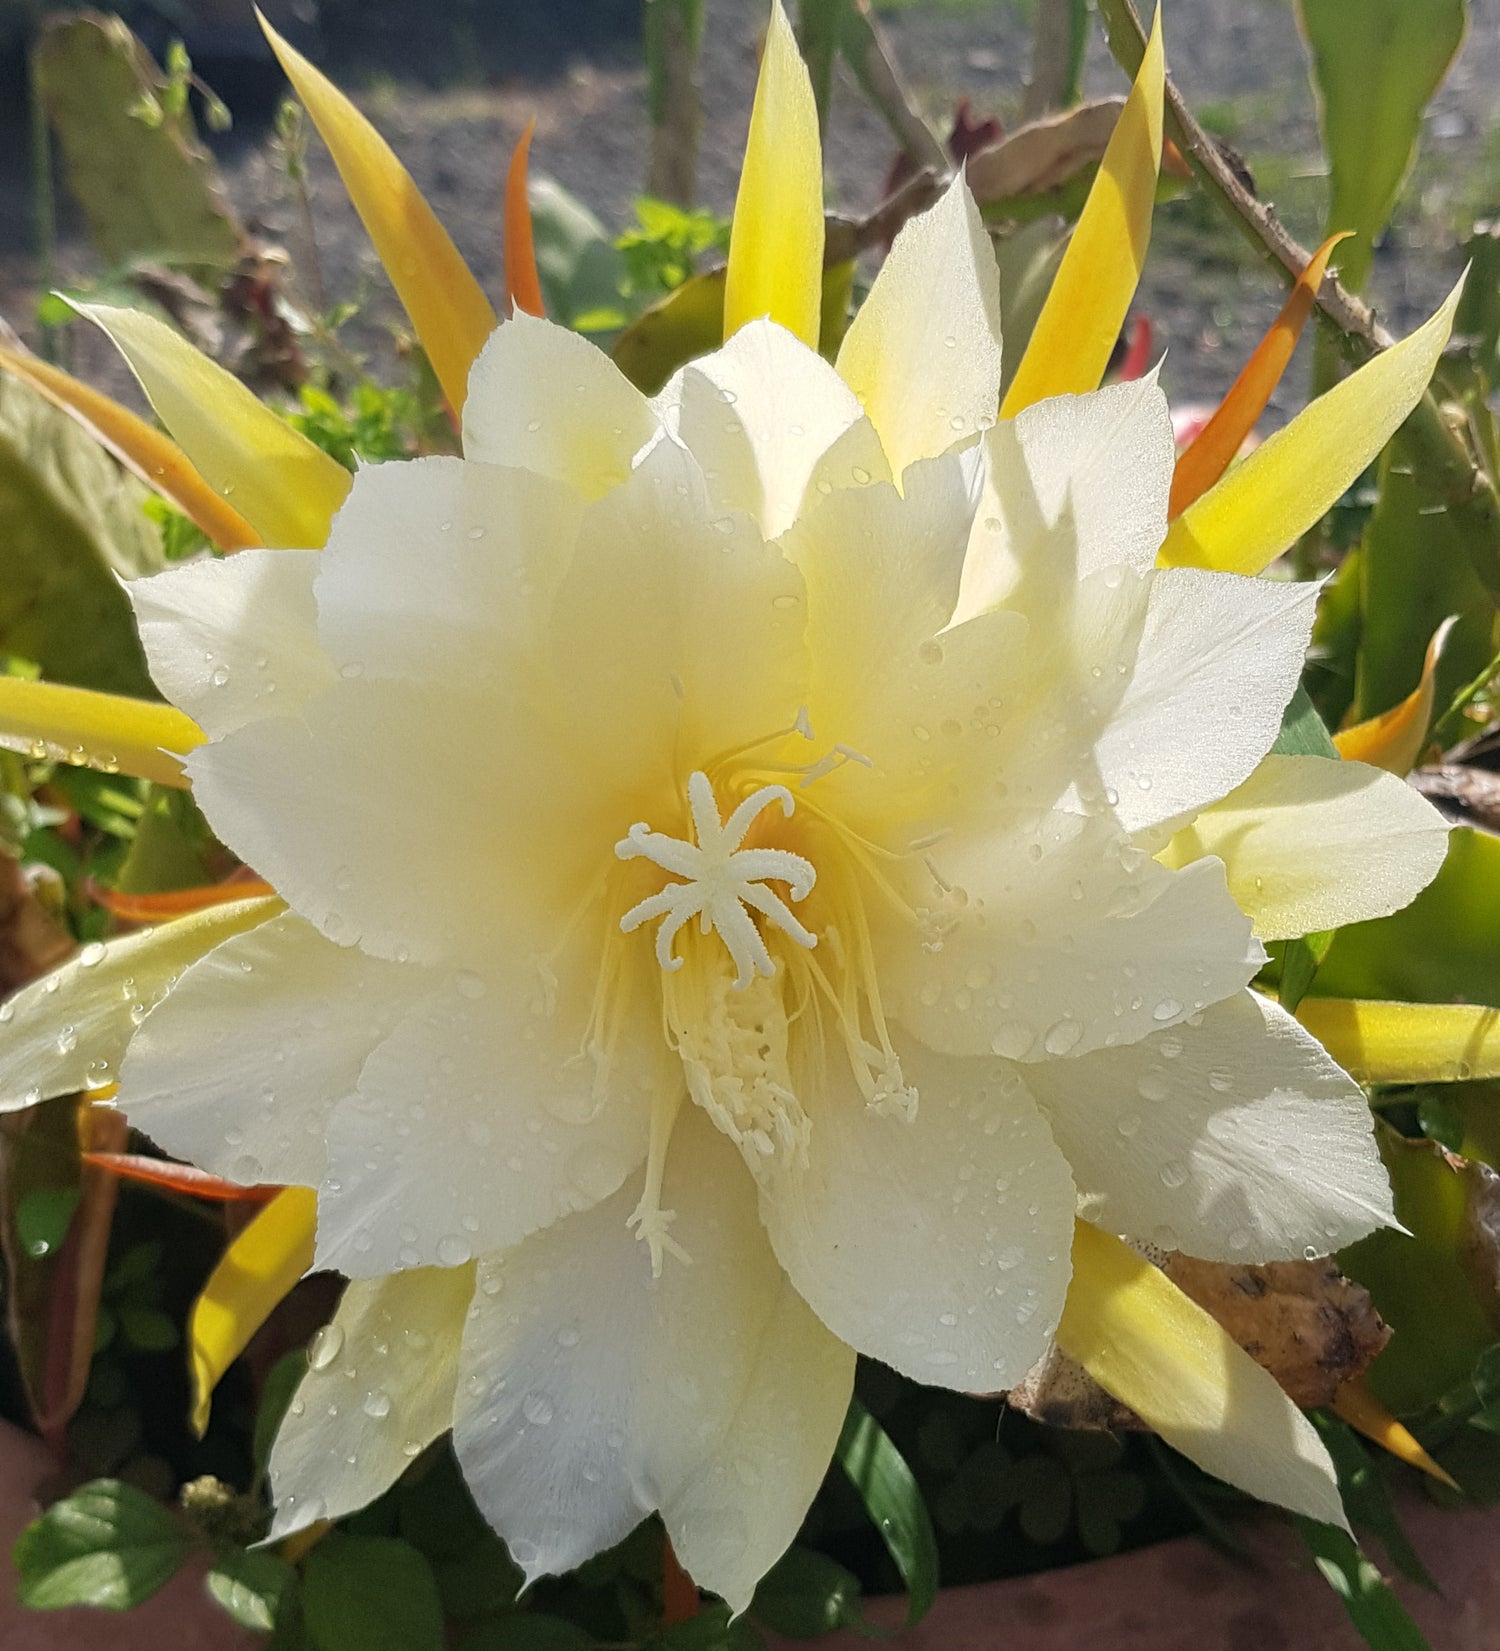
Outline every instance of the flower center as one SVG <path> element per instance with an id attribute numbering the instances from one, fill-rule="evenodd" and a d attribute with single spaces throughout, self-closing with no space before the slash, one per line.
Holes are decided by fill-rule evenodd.
<path id="1" fill-rule="evenodd" d="M 642 821 L 614 846 L 620 860 L 644 858 L 685 881 L 674 883 L 634 905 L 619 921 L 625 934 L 659 917 L 655 952 L 663 970 L 675 973 L 685 961 L 672 950 L 677 933 L 696 915 L 703 935 L 716 932 L 735 964 L 734 988 L 743 992 L 755 976 L 772 977 L 776 968 L 752 912 L 756 912 L 804 948 L 815 948 L 818 939 L 804 927 L 768 882 L 784 882 L 793 901 L 804 901 L 816 881 L 816 870 L 804 857 L 783 849 L 741 847 L 757 818 L 777 802 L 788 819 L 794 811 L 794 800 L 784 785 L 767 785 L 753 792 L 722 821 L 710 781 L 702 771 L 693 772 L 687 786 L 695 843 L 653 831 Z"/>

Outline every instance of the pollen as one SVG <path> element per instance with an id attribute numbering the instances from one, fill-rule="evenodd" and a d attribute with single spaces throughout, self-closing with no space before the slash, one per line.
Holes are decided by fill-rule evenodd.
<path id="1" fill-rule="evenodd" d="M 710 780 L 701 770 L 688 777 L 687 793 L 695 842 L 652 831 L 645 822 L 635 824 L 614 847 L 619 860 L 646 859 L 680 880 L 639 902 L 621 917 L 619 927 L 624 934 L 659 918 L 655 947 L 658 962 L 667 973 L 679 971 L 685 960 L 673 950 L 678 931 L 697 916 L 702 934 L 717 933 L 735 966 L 734 988 L 743 992 L 756 976 L 772 977 L 776 967 L 753 913 L 757 913 L 803 948 L 814 948 L 818 942 L 769 883 L 783 883 L 792 902 L 802 902 L 813 888 L 817 873 L 808 859 L 786 849 L 741 847 L 758 817 L 776 804 L 789 819 L 795 806 L 790 790 L 779 784 L 763 786 L 742 801 L 725 820 L 721 819 Z"/>

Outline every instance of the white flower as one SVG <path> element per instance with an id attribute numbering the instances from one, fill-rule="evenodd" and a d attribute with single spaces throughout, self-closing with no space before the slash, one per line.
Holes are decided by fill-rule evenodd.
<path id="1" fill-rule="evenodd" d="M 1151 382 L 1041 403 L 982 437 L 998 399 L 997 277 L 973 204 L 960 184 L 904 235 L 832 368 L 772 322 L 753 322 L 648 403 L 589 343 L 524 315 L 500 327 L 473 372 L 463 457 L 364 469 L 322 552 L 248 551 L 131 587 L 156 681 L 211 737 L 186 766 L 215 830 L 282 893 L 291 910 L 209 952 L 146 1019 L 123 1063 L 121 1104 L 158 1145 L 231 1177 L 318 1187 L 318 1264 L 348 1272 L 340 1357 L 314 1372 L 272 1462 L 280 1532 L 363 1503 L 449 1423 L 471 1489 L 530 1575 L 575 1566 L 659 1507 L 684 1563 L 738 1608 L 797 1528 L 843 1422 L 857 1349 L 919 1379 L 979 1392 L 1014 1384 L 1047 1348 L 1064 1305 L 1076 1212 L 1114 1232 L 1219 1259 L 1264 1260 L 1338 1248 L 1392 1218 L 1363 1096 L 1286 1013 L 1245 989 L 1265 956 L 1214 857 L 1168 869 L 1152 856 L 1173 829 L 1248 780 L 1274 739 L 1309 637 L 1314 588 L 1155 565 L 1174 453 L 1165 400 Z M 1362 778 L 1419 836 L 1390 903 L 1410 897 L 1441 856 L 1442 825 L 1394 780 Z M 1329 1517 L 1322 1491 L 1271 1490 Z"/>

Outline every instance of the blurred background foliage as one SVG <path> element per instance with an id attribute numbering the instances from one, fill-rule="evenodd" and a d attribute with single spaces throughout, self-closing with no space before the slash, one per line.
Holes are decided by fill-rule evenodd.
<path id="1" fill-rule="evenodd" d="M 117 1118 L 69 1097 L 0 1121 L 0 1207 L 7 1333 L 0 1355 L 0 1416 L 42 1432 L 58 1460 L 53 1505 L 16 1550 L 27 1602 L 128 1608 L 205 1549 L 213 1598 L 282 1651 L 436 1651 L 446 1630 L 463 1651 L 555 1651 L 599 1645 L 754 1645 L 758 1623 L 795 1636 L 861 1620 L 864 1593 L 906 1590 L 917 1616 L 937 1588 L 1081 1561 L 1192 1529 L 1232 1545 L 1235 1497 L 1138 1432 L 1064 1431 L 1003 1402 L 933 1393 L 866 1366 L 836 1464 L 796 1545 L 738 1624 L 712 1609 L 664 1627 L 679 1585 L 655 1522 L 581 1571 L 518 1596 L 519 1574 L 471 1504 L 446 1444 L 432 1448 L 380 1502 L 320 1538 L 264 1551 L 266 1450 L 338 1283 L 316 1276 L 294 1290 L 222 1382 L 203 1438 L 192 1434 L 182 1340 L 194 1297 L 255 1206 L 201 1201 L 186 1184 L 122 1182 L 85 1154 L 149 1151 Z M 1338 257 L 1347 291 L 1395 294 L 1381 318 L 1404 331 L 1414 289 L 1436 294 L 1471 265 L 1458 327 L 1429 399 L 1291 560 L 1302 575 L 1329 574 L 1290 749 L 1329 751 L 1328 731 L 1398 706 L 1422 685 L 1436 631 L 1415 783 L 1460 821 L 1443 874 L 1405 913 L 1281 948 L 1265 981 L 1281 993 L 1500 1004 L 1500 501 L 1500 220 L 1496 103 L 1480 106 L 1469 172 L 1444 171 L 1431 149 L 1445 86 L 1485 1 L 1266 0 L 1283 64 L 1296 64 L 1319 120 L 1311 184 L 1282 151 L 1242 152 L 1277 111 L 1261 90 L 1198 109 L 1215 165 L 1187 164 L 1190 133 L 1179 122 L 1163 176 L 1153 271 L 1115 365 L 1129 375 L 1154 360 L 1153 330 L 1185 340 L 1191 372 L 1221 395 L 1284 293 L 1286 250 L 1246 210 L 1275 188 L 1298 235 L 1355 230 Z M 344 466 L 456 449 L 433 373 L 327 212 L 327 168 L 241 5 L 221 0 L 146 0 L 111 14 L 0 0 L 0 63 L 29 171 L 17 187 L 31 254 L 0 291 L 26 295 L 9 322 L 45 358 L 97 373 L 67 297 L 90 296 L 151 307 L 234 371 Z M 698 0 L 459 0 L 431 9 L 420 30 L 398 0 L 284 0 L 270 15 L 394 118 L 449 200 L 466 200 L 475 176 L 453 144 L 472 108 L 442 104 L 446 148 L 426 153 L 388 73 L 451 90 L 555 74 L 579 41 L 641 89 L 640 145 L 608 156 L 634 203 L 610 220 L 544 173 L 531 182 L 538 264 L 549 315 L 593 337 L 646 389 L 720 336 L 724 157 L 740 140 L 702 90 L 715 53 L 728 50 L 747 100 L 746 18 Z M 844 124 L 857 126 L 869 198 L 830 217 L 824 344 L 831 350 L 893 231 L 965 160 L 1003 271 L 1007 361 L 1016 362 L 1113 124 L 1119 97 L 1085 97 L 1102 55 L 1099 12 L 1130 57 L 1120 0 L 949 0 L 933 41 L 979 17 L 960 62 L 986 85 L 999 38 L 1026 67 L 1005 121 L 907 63 L 893 46 L 920 1 L 803 0 L 797 17 L 837 175 Z M 1414 1237 L 1380 1233 L 1338 1259 L 1398 1334 L 1368 1370 L 1369 1387 L 1433 1452 L 1460 1489 L 1421 1484 L 1439 1499 L 1500 1500 L 1500 1091 L 1457 1064 L 1444 1082 L 1372 1092 L 1401 1217 Z M 0 373 L 0 670 L 113 691 L 154 694 L 118 581 L 206 551 L 202 537 L 47 400 Z M 0 754 L 0 997 L 87 944 L 167 909 L 161 900 L 238 874 L 189 799 L 40 750 Z M 1381 1540 L 1392 1567 L 1423 1579 L 1393 1513 L 1391 1481 L 1416 1478 L 1320 1412 L 1356 1526 Z M 1373 1645 L 1412 1647 L 1416 1630 L 1345 1539 L 1306 1533 Z M 1274 421 L 1370 350 L 1374 320 L 1328 306 L 1268 416 Z M 556 150 L 609 90 L 565 67 L 569 96 L 553 115 Z M 469 213 L 452 227 L 484 244 L 477 267 L 498 269 L 492 226 Z M 1482 40 L 1477 80 L 1500 55 Z"/>

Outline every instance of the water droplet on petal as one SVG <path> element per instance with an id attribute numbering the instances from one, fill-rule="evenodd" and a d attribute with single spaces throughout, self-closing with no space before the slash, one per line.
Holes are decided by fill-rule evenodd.
<path id="1" fill-rule="evenodd" d="M 336 1323 L 330 1323 L 319 1330 L 313 1338 L 308 1350 L 308 1362 L 311 1369 L 317 1372 L 326 1369 L 336 1361 L 343 1349 L 345 1338 L 342 1328 Z"/>

